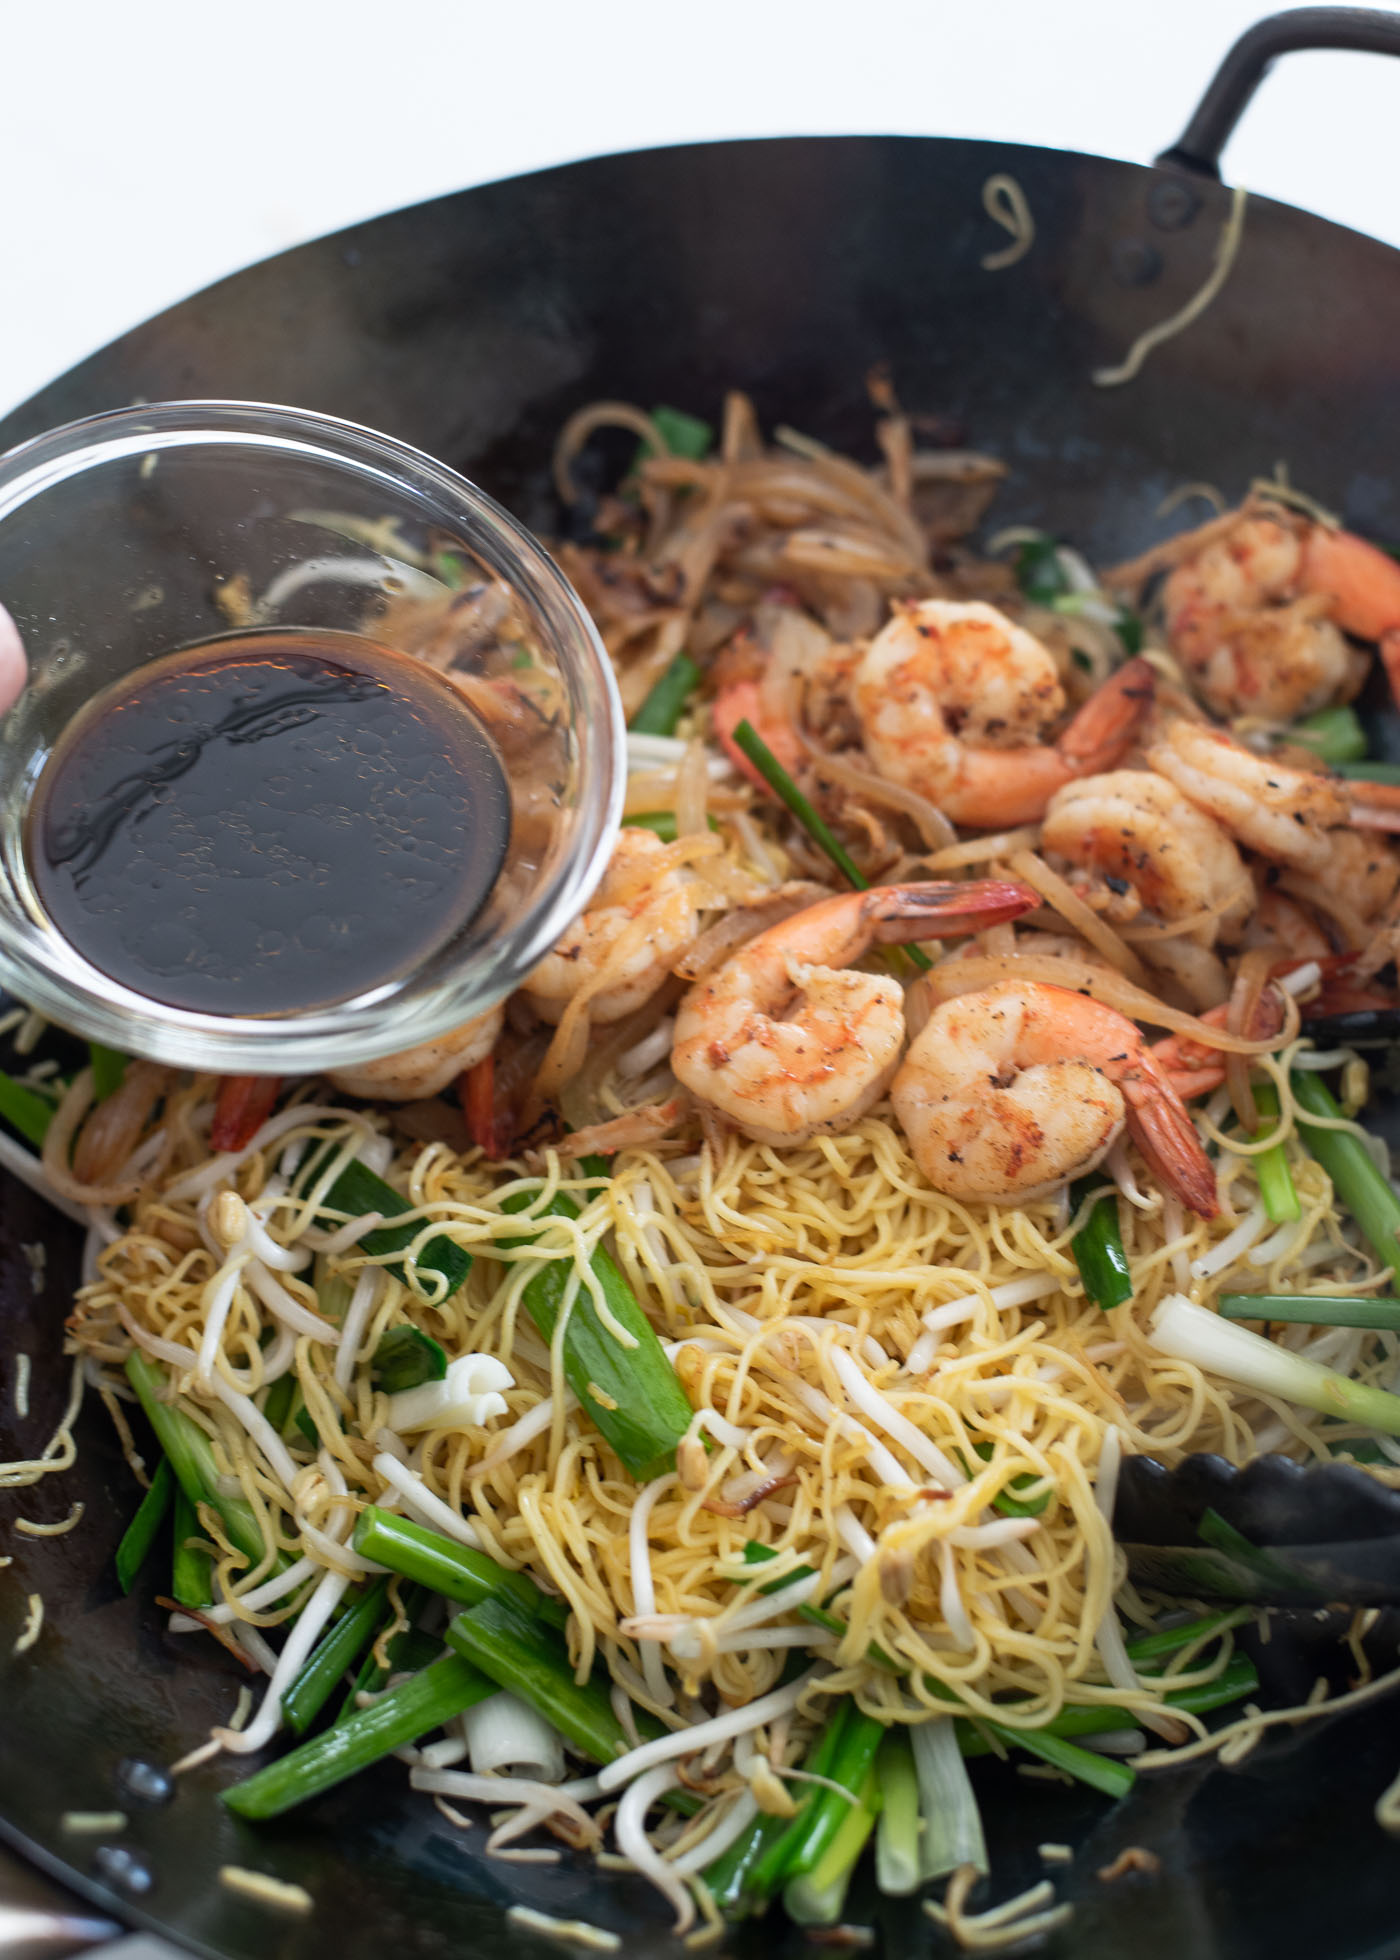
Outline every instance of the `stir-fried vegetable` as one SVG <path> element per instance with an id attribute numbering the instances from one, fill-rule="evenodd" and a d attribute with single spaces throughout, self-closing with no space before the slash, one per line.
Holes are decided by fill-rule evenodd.
<path id="1" fill-rule="evenodd" d="M 115 1557 L 117 1576 L 123 1592 L 129 1593 L 151 1550 L 160 1527 L 169 1512 L 174 1488 L 174 1479 L 168 1459 L 162 1458 L 137 1510 L 119 1543 Z"/>
<path id="2" fill-rule="evenodd" d="M 358 1662 L 382 1621 L 389 1579 L 385 1576 L 368 1585 L 324 1636 L 284 1696 L 283 1713 L 290 1727 L 299 1735 L 304 1734 L 333 1693 L 347 1671 Z"/>
<path id="3" fill-rule="evenodd" d="M 1301 1217 L 1301 1205 L 1288 1164 L 1285 1145 L 1278 1144 L 1259 1153 L 1253 1160 L 1260 1194 L 1267 1215 L 1273 1223 L 1295 1222 Z M 1253 1085 L 1252 1093 L 1259 1116 L 1265 1121 L 1279 1118 L 1281 1108 L 1278 1092 L 1272 1081 L 1261 1081 Z"/>
<path id="4" fill-rule="evenodd" d="M 383 1179 L 357 1160 L 351 1160 L 335 1179 L 325 1196 L 326 1205 L 352 1219 L 375 1214 L 387 1219 L 412 1211 L 415 1207 Z M 420 1274 L 437 1275 L 443 1283 L 443 1299 L 451 1296 L 463 1282 L 472 1265 L 472 1254 L 440 1234 L 419 1249 L 415 1265 Z M 358 1240 L 359 1249 L 375 1258 L 407 1251 L 425 1230 L 421 1221 L 377 1228 Z M 303 1190 L 310 1190 L 337 1153 L 333 1144 L 315 1155 L 298 1179 Z M 391 1262 L 387 1270 L 411 1286 L 412 1279 L 405 1262 Z"/>
<path id="5" fill-rule="evenodd" d="M 1071 1248 L 1088 1296 L 1102 1309 L 1107 1311 L 1132 1299 L 1134 1290 L 1130 1265 L 1121 1235 L 1116 1195 L 1108 1192 L 1094 1203 L 1084 1223 L 1074 1236 Z M 1071 1187 L 1070 1202 L 1077 1210 L 1097 1182 L 1090 1177 L 1080 1180 Z"/>
<path id="6" fill-rule="evenodd" d="M 630 723 L 630 731 L 639 734 L 671 737 L 701 678 L 701 669 L 683 652 L 676 655 L 652 688 Z"/>
<path id="7" fill-rule="evenodd" d="M 1298 1111 L 1299 1130 L 1306 1145 L 1327 1172 L 1341 1201 L 1348 1207 L 1383 1268 L 1394 1268 L 1400 1260 L 1400 1199 L 1357 1135 L 1326 1125 L 1342 1121 L 1342 1111 L 1316 1071 L 1293 1070 L 1290 1084 Z M 1309 1116 L 1325 1119 L 1323 1123 L 1309 1123 Z"/>
<path id="8" fill-rule="evenodd" d="M 567 1607 L 546 1595 L 525 1575 L 497 1564 L 486 1555 L 406 1518 L 369 1505 L 357 1519 L 353 1538 L 354 1548 L 365 1557 L 419 1583 L 443 1597 L 470 1606 L 503 1592 L 515 1598 L 527 1611 L 559 1626 L 567 1621 Z"/>
<path id="9" fill-rule="evenodd" d="M 625 1343 L 605 1326 L 588 1287 L 573 1279 L 571 1266 L 558 1260 L 542 1263 L 525 1285 L 523 1299 L 528 1313 L 546 1340 L 553 1340 L 557 1320 L 568 1305 L 563 1340 L 564 1369 L 570 1385 L 585 1410 L 628 1469 L 641 1482 L 674 1463 L 675 1450 L 691 1422 L 692 1409 L 654 1331 L 628 1285 L 607 1253 L 598 1247 L 590 1260 L 593 1279 L 602 1292 L 610 1318 L 624 1331 Z M 580 1210 L 564 1192 L 557 1192 L 543 1215 L 577 1219 Z M 522 1212 L 533 1202 L 530 1192 L 519 1192 L 502 1200 L 503 1211 Z"/>
<path id="10" fill-rule="evenodd" d="M 497 1691 L 497 1683 L 455 1654 L 445 1654 L 367 1706 L 350 1713 L 327 1730 L 246 1779 L 221 1792 L 222 1802 L 239 1816 L 257 1820 L 273 1817 L 304 1803 L 398 1749 L 407 1746 Z"/>
<path id="11" fill-rule="evenodd" d="M 1222 1294 L 1216 1303 L 1218 1313 L 1227 1321 L 1269 1321 L 1400 1331 L 1400 1299 L 1358 1296 L 1253 1294 Z"/>
<path id="12" fill-rule="evenodd" d="M 54 1104 L 32 1089 L 0 1071 L 0 1116 L 30 1142 L 42 1147 L 54 1114 Z"/>

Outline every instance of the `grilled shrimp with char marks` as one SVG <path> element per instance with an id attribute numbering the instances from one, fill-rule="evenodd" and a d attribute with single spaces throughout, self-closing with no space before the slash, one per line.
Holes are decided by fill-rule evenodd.
<path id="1" fill-rule="evenodd" d="M 1025 1201 L 1045 1195 L 1099 1163 L 1126 1124 L 1158 1177 L 1202 1217 L 1218 1211 L 1215 1173 L 1182 1101 L 1135 1025 L 1115 1010 L 1065 987 L 1011 980 L 942 1002 L 912 1045 L 892 1084 L 891 1099 L 919 1167 L 935 1188 L 963 1201 Z"/>
<path id="2" fill-rule="evenodd" d="M 869 646 L 854 676 L 853 701 L 867 755 L 878 773 L 927 797 L 957 823 L 988 827 L 1010 826 L 1039 819 L 1053 794 L 1074 778 L 1110 768 L 1125 753 L 1153 698 L 1156 677 L 1146 661 L 1132 660 L 1104 683 L 1052 743 L 1044 738 L 1066 707 L 1052 654 L 1039 641 L 995 608 L 979 601 L 928 600 L 902 605 Z"/>
<path id="3" fill-rule="evenodd" d="M 889 886 L 834 896 L 766 930 L 686 995 L 677 1014 L 672 1064 L 676 1077 L 697 1099 L 757 1141 L 791 1145 L 855 1122 L 884 1093 L 896 1068 L 905 1037 L 904 989 L 890 976 L 845 970 L 876 943 L 905 942 L 976 931 L 1017 917 L 1040 904 L 1036 893 L 1016 883 L 986 881 Z"/>

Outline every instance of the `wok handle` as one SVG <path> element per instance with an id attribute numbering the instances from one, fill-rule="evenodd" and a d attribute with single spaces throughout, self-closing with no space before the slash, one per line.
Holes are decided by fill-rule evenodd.
<path id="1" fill-rule="evenodd" d="M 1293 51 L 1336 49 L 1400 55 L 1400 13 L 1352 6 L 1301 6 L 1266 17 L 1247 30 L 1228 51 L 1179 140 L 1155 159 L 1159 165 L 1174 165 L 1218 180 L 1220 156 L 1253 94 L 1278 56 Z"/>

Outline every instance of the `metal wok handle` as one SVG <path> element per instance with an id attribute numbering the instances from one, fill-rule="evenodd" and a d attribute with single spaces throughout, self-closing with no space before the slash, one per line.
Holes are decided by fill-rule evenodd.
<path id="1" fill-rule="evenodd" d="M 1279 55 L 1295 51 L 1336 49 L 1400 55 L 1400 14 L 1371 8 L 1344 6 L 1303 6 L 1269 16 L 1248 29 L 1228 51 L 1178 142 L 1157 157 L 1158 165 L 1173 165 L 1218 179 L 1220 155 L 1260 82 Z"/>

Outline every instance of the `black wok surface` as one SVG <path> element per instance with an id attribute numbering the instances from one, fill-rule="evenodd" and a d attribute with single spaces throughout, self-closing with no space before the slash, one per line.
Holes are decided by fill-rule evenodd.
<path id="1" fill-rule="evenodd" d="M 750 389 L 766 425 L 785 420 L 862 455 L 871 454 L 865 371 L 886 362 L 905 405 L 1007 459 L 1013 472 L 992 521 L 1044 523 L 1106 561 L 1159 534 L 1158 502 L 1184 479 L 1212 479 L 1232 498 L 1276 463 L 1364 532 L 1400 539 L 1393 459 L 1400 397 L 1400 254 L 1266 200 L 1251 203 L 1240 258 L 1217 304 L 1123 389 L 1097 389 L 1089 377 L 1198 288 L 1207 274 L 1230 194 L 1186 175 L 1003 145 L 877 138 L 737 143 L 600 159 L 419 206 L 305 247 L 212 288 L 104 350 L 0 423 L 0 447 L 74 416 L 144 398 L 211 395 L 290 402 L 354 418 L 420 444 L 469 474 L 539 528 L 554 525 L 546 463 L 556 427 L 583 400 L 610 394 L 714 415 L 726 386 Z M 669 1950 L 663 1919 L 645 1888 L 568 1863 L 553 1870 L 488 1863 L 389 1767 L 268 1828 L 235 1823 L 214 1800 L 228 1766 L 192 1772 L 171 1805 L 146 1809 L 114 1793 L 121 1758 L 170 1762 L 227 1715 L 238 1682 L 218 1649 L 168 1637 L 148 1586 L 121 1600 L 110 1557 L 136 1497 L 100 1406 L 83 1413 L 77 1469 L 34 1490 L 0 1494 L 0 1519 L 60 1517 L 76 1496 L 88 1507 L 78 1530 L 55 1542 L 3 1534 L 14 1561 L 0 1586 L 0 1831 L 124 1919 L 158 1926 L 201 1953 L 294 1960 L 327 1954 L 558 1951 L 502 1925 L 510 1899 L 615 1927 L 637 1957 Z M 1078 1911 L 1050 1951 L 1078 1958 L 1351 1960 L 1400 1953 L 1400 1846 L 1378 1833 L 1370 1809 L 1400 1763 L 1400 1709 L 1383 1706 L 1266 1745 L 1239 1766 L 1145 1778 L 1126 1805 L 979 1763 L 998 1898 L 1041 1875 L 1041 1841 L 1080 1847 L 1059 1888 Z M 16 1184 L 0 1181 L 0 1312 L 5 1352 L 34 1355 L 33 1413 L 17 1425 L 8 1389 L 0 1400 L 0 1453 L 13 1458 L 43 1444 L 62 1405 L 67 1374 L 56 1353 L 75 1273 L 75 1233 Z M 64 1836 L 60 1813 L 121 1804 L 132 1820 L 122 1839 L 151 1881 L 139 1894 L 97 1882 L 94 1841 Z M 989 274 L 979 261 L 1006 241 L 982 210 L 981 185 L 994 170 L 1015 174 L 1036 216 L 1036 246 L 1017 267 Z M 286 1920 L 222 1891 L 215 1874 L 228 1861 L 304 1883 L 317 1902 L 309 1921 Z M 904 1904 L 884 1918 L 889 1953 L 941 1952 L 939 1933 Z M 1149 1844 L 1165 1860 L 1162 1875 L 1103 1882 L 1095 1874 L 1129 1843 Z M 804 1938 L 776 1922 L 732 1935 L 729 1951 L 808 1951 Z M 46 1628 L 29 1655 L 8 1658 L 31 1590 L 45 1597 Z M 45 1291 L 35 1294 L 21 1242 L 50 1246 Z"/>

